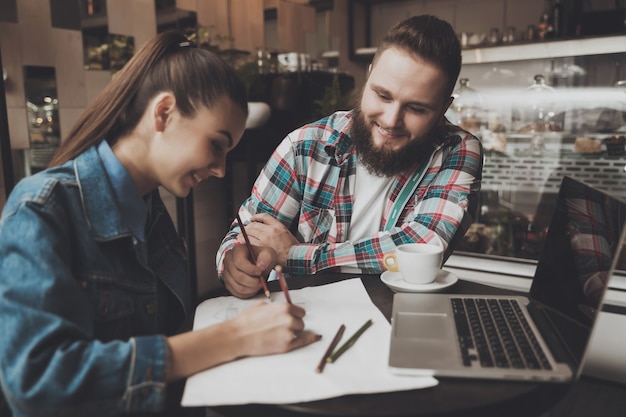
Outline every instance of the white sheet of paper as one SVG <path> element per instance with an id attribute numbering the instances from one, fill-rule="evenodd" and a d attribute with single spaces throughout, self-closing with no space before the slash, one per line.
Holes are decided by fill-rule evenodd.
<path id="1" fill-rule="evenodd" d="M 323 335 L 321 341 L 285 354 L 246 358 L 216 367 L 196 374 L 187 379 L 181 403 L 185 406 L 206 406 L 237 405 L 253 403 L 268 404 L 284 404 L 311 401 L 344 395 L 396 391 L 425 388 L 437 385 L 438 381 L 431 377 L 418 377 L 396 376 L 389 373 L 387 366 L 390 332 L 390 325 L 377 307 L 373 304 L 360 279 L 356 278 L 325 285 L 290 291 L 292 302 L 306 308 L 305 328 Z M 203 328 L 222 321 L 235 315 L 262 297 L 244 300 L 229 296 L 206 300 L 197 307 L 193 329 Z M 327 363 L 322 374 L 314 370 L 341 324 L 345 324 L 346 328 L 339 346 L 360 328 L 369 318 L 374 322 L 349 350 L 334 363 Z M 272 293 L 273 302 L 285 302 L 282 293 Z"/>

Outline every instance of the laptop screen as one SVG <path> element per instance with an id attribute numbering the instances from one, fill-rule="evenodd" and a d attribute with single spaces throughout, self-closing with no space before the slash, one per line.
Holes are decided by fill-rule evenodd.
<path id="1" fill-rule="evenodd" d="M 577 361 L 581 359 L 590 337 L 591 327 L 599 309 L 611 275 L 621 251 L 624 228 L 626 221 L 626 204 L 617 198 L 565 175 L 562 181 L 552 219 L 547 232 L 543 250 L 537 266 L 530 293 L 531 298 L 546 306 L 556 331 L 571 349 L 571 353 Z"/>

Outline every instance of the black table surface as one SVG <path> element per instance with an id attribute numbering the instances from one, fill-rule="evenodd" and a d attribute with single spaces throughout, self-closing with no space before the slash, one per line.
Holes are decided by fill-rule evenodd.
<path id="1" fill-rule="evenodd" d="M 210 412 L 227 417 L 262 416 L 342 417 L 361 416 L 368 417 L 381 416 L 414 417 L 437 416 L 475 416 L 487 417 L 491 416 L 524 417 L 539 416 L 551 409 L 560 410 L 563 414 L 549 413 L 550 417 L 571 416 L 583 409 L 583 393 L 591 392 L 604 393 L 604 401 L 610 392 L 614 402 L 609 401 L 605 413 L 599 410 L 597 404 L 590 407 L 603 416 L 609 416 L 611 409 L 623 416 L 626 404 L 626 390 L 622 385 L 586 378 L 575 383 L 542 383 L 452 378 L 438 378 L 439 384 L 432 388 L 385 393 L 350 395 L 308 402 L 275 405 L 257 404 L 211 407 Z M 370 297 L 386 318 L 390 320 L 394 293 L 380 279 L 379 275 L 363 275 L 327 273 L 310 276 L 299 276 L 288 279 L 290 288 L 295 289 L 326 284 L 356 277 L 360 277 Z M 443 292 L 461 294 L 500 294 L 513 292 L 467 281 L 460 280 Z M 281 291 L 276 282 L 270 282 L 270 291 Z M 580 405 L 573 407 L 570 403 L 577 400 Z M 615 404 L 619 395 L 619 405 Z"/>

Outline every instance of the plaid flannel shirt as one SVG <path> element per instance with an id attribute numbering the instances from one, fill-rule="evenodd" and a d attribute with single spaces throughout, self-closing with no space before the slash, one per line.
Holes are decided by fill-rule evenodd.
<path id="1" fill-rule="evenodd" d="M 355 241 L 347 241 L 352 211 L 357 154 L 350 137 L 353 120 L 352 112 L 341 111 L 297 129 L 286 137 L 275 150 L 254 184 L 251 195 L 238 210 L 245 225 L 253 214 L 268 213 L 288 227 L 300 243 L 289 249 L 286 271 L 292 275 L 311 274 L 330 268 L 344 266 L 360 268 L 364 273 L 379 273 L 384 270 L 382 260 L 384 255 L 395 250 L 396 246 L 405 243 L 439 241 L 446 249 L 446 257 L 451 253 L 455 241 L 463 236 L 473 221 L 470 211 L 470 201 L 476 201 L 482 178 L 483 152 L 481 142 L 474 136 L 447 121 L 436 130 L 434 151 L 426 160 L 395 179 L 376 235 Z M 396 224 L 387 224 L 403 188 L 416 173 L 421 171 L 421 178 L 407 202 L 402 206 Z M 216 258 L 218 275 L 222 277 L 224 255 L 237 244 L 238 224 L 233 222 L 218 251 Z"/>

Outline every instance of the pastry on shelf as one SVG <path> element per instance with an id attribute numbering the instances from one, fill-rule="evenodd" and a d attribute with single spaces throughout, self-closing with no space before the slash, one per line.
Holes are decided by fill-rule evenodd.
<path id="1" fill-rule="evenodd" d="M 574 152 L 582 154 L 596 154 L 601 153 L 602 149 L 601 150 L 602 143 L 600 140 L 593 138 L 584 136 L 576 137 L 574 144 Z"/>

